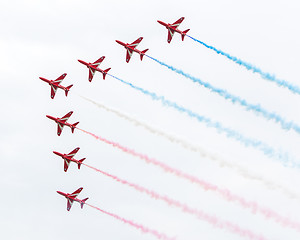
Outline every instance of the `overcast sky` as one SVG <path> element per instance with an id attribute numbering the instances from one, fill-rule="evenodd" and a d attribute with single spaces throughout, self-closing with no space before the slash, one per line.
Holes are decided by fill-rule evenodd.
<path id="1" fill-rule="evenodd" d="M 247 210 L 232 202 L 228 202 L 212 191 L 206 191 L 199 187 L 95 139 L 77 129 L 73 135 L 67 126 L 59 138 L 56 133 L 57 125 L 44 115 L 60 117 L 70 111 L 75 111 L 68 122 L 80 122 L 78 127 L 146 154 L 158 160 L 269 208 L 300 223 L 300 198 L 293 198 L 281 189 L 268 187 L 261 182 L 244 177 L 235 169 L 220 165 L 214 161 L 154 134 L 96 106 L 80 97 L 86 97 L 127 114 L 154 127 L 182 138 L 217 156 L 232 166 L 238 166 L 299 196 L 300 169 L 286 167 L 275 158 L 269 157 L 252 147 L 246 147 L 240 143 L 184 114 L 161 104 L 108 76 L 104 82 L 100 73 L 96 73 L 92 82 L 88 82 L 88 70 L 77 59 L 92 62 L 102 56 L 106 57 L 100 67 L 104 69 L 111 67 L 110 73 L 120 78 L 161 95 L 246 136 L 265 142 L 277 150 L 286 152 L 296 161 L 300 162 L 299 133 L 282 130 L 279 125 L 228 101 L 186 78 L 171 71 L 146 57 L 141 62 L 137 54 L 133 54 L 129 63 L 125 62 L 125 49 L 114 41 L 119 40 L 130 43 L 140 37 L 145 37 L 138 47 L 141 51 L 149 47 L 149 55 L 214 85 L 281 115 L 286 119 L 300 124 L 300 96 L 265 80 L 188 38 L 182 42 L 179 34 L 175 34 L 171 43 L 167 44 L 167 30 L 155 21 L 160 20 L 171 23 L 182 17 L 186 17 L 179 29 L 184 30 L 190 28 L 190 35 L 204 42 L 249 62 L 291 83 L 300 86 L 299 73 L 300 37 L 299 30 L 300 14 L 300 2 L 295 0 L 261 0 L 245 1 L 231 0 L 167 1 L 121 0 L 94 1 L 60 0 L 62 1 L 0 1 L 0 72 L 1 76 L 0 175 L 1 196 L 0 207 L 0 239 L 46 239 L 130 239 L 145 240 L 156 239 L 150 234 L 145 234 L 86 205 L 82 211 L 78 203 L 74 203 L 70 213 L 66 209 L 66 200 L 56 193 L 57 190 L 70 193 L 83 186 L 79 199 L 89 197 L 88 203 L 179 239 L 232 240 L 245 239 L 224 229 L 216 228 L 208 223 L 106 177 L 84 166 L 79 170 L 72 162 L 67 173 L 63 172 L 63 161 L 51 151 L 66 153 L 80 146 L 76 159 L 86 158 L 87 164 L 185 203 L 190 206 L 274 240 L 285 239 L 291 240 L 300 238 L 300 232 Z M 67 98 L 59 88 L 54 99 L 50 99 L 50 86 L 38 78 L 55 79 L 63 73 L 67 73 L 62 86 L 74 85 Z"/>

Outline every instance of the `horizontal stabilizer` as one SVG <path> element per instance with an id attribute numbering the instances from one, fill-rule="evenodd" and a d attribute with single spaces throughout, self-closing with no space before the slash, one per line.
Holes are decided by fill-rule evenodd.
<path id="1" fill-rule="evenodd" d="M 185 36 L 190 29 L 188 29 L 182 32 L 182 41 L 183 41 Z"/>
<path id="2" fill-rule="evenodd" d="M 104 70 L 103 75 L 103 79 L 104 81 L 107 73 L 107 72 L 112 68 L 107 68 L 109 69 Z"/>
<path id="3" fill-rule="evenodd" d="M 142 51 L 140 55 L 140 58 L 142 62 L 143 57 L 145 54 L 149 49 L 146 49 Z"/>
<path id="4" fill-rule="evenodd" d="M 78 169 L 80 169 L 82 162 L 87 158 L 84 158 L 78 161 Z"/>
<path id="5" fill-rule="evenodd" d="M 67 87 L 66 86 L 65 92 L 66 97 L 67 96 L 70 89 L 73 85 L 74 84 L 71 85 Z"/>
<path id="6" fill-rule="evenodd" d="M 86 200 L 88 200 L 88 198 L 83 199 L 80 203 L 81 205 L 81 208 L 83 208 L 83 204 L 84 205 Z"/>
<path id="7" fill-rule="evenodd" d="M 71 125 L 71 130 L 73 134 L 74 132 L 74 128 L 75 130 L 76 126 L 79 122 L 77 122 Z"/>

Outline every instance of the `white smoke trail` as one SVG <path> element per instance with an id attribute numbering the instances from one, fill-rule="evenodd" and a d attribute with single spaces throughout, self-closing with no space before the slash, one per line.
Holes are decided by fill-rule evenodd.
<path id="1" fill-rule="evenodd" d="M 132 123 L 136 126 L 139 126 L 152 133 L 158 136 L 164 137 L 171 142 L 180 145 L 184 148 L 191 151 L 199 153 L 201 157 L 209 159 L 217 163 L 221 167 L 232 169 L 242 176 L 247 179 L 252 180 L 259 182 L 269 189 L 273 190 L 274 189 L 281 191 L 284 195 L 291 199 L 295 199 L 300 200 L 300 196 L 289 189 L 285 187 L 278 184 L 274 183 L 255 173 L 251 172 L 245 168 L 235 163 L 231 163 L 220 158 L 211 153 L 208 152 L 199 146 L 193 144 L 188 141 L 165 132 L 149 125 L 115 109 L 108 107 L 101 103 L 96 102 L 86 97 L 80 96 L 82 98 L 92 103 L 98 107 L 107 111 L 115 114 L 121 118 L 126 120 Z"/>

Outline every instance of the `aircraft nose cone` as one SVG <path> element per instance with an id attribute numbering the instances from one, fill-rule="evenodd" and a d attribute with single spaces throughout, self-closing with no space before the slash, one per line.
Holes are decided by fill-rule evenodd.
<path id="1" fill-rule="evenodd" d="M 64 195 L 61 191 L 57 191 L 57 193 L 64 196 Z"/>
<path id="2" fill-rule="evenodd" d="M 39 77 L 39 79 L 45 82 L 49 82 L 50 84 L 50 81 L 42 77 Z"/>
<path id="3" fill-rule="evenodd" d="M 53 151 L 54 154 L 59 155 L 61 154 L 55 151 Z"/>
<path id="4" fill-rule="evenodd" d="M 56 118 L 53 117 L 49 115 L 46 115 L 46 117 L 54 121 L 56 121 Z"/>

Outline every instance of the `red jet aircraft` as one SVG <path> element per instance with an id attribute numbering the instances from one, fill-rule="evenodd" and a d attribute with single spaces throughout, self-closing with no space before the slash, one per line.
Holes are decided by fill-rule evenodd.
<path id="1" fill-rule="evenodd" d="M 78 152 L 80 148 L 78 147 L 79 148 L 75 148 L 74 150 L 67 154 L 63 154 L 55 151 L 53 151 L 53 153 L 63 158 L 64 160 L 64 171 L 66 172 L 69 166 L 70 162 L 73 162 L 78 164 L 78 168 L 79 170 L 82 163 L 86 158 L 80 159 L 82 160 L 77 160 L 73 158 L 77 152 Z"/>
<path id="2" fill-rule="evenodd" d="M 127 51 L 126 58 L 126 62 L 128 63 L 131 57 L 133 52 L 136 52 L 141 55 L 140 56 L 141 61 L 142 61 L 144 54 L 145 56 L 146 51 L 150 50 L 148 49 L 146 49 L 142 51 L 137 50 L 136 48 L 141 41 L 142 41 L 143 37 L 138 38 L 136 41 L 135 41 L 130 44 L 128 43 L 124 43 L 118 40 L 116 40 L 116 42 L 123 46 L 124 46 Z"/>
<path id="3" fill-rule="evenodd" d="M 102 61 L 104 60 L 105 56 L 103 56 L 97 60 L 93 63 L 88 63 L 84 61 L 80 60 L 77 60 L 81 63 L 87 66 L 88 69 L 89 67 L 89 81 L 91 82 L 93 78 L 96 71 L 101 72 L 103 75 L 103 80 L 105 80 L 105 77 L 107 73 L 111 68 L 109 68 L 105 70 L 100 69 L 98 68 Z"/>
<path id="4" fill-rule="evenodd" d="M 60 191 L 57 191 L 57 193 L 63 196 L 67 199 L 67 210 L 69 211 L 71 209 L 73 202 L 74 201 L 79 202 L 81 206 L 82 209 L 84 207 L 82 206 L 86 203 L 85 202 L 88 198 L 83 199 L 81 200 L 77 198 L 76 198 L 78 194 L 82 191 L 83 188 L 82 187 L 78 189 L 74 192 L 70 194 L 68 193 L 64 193 Z"/>
<path id="5" fill-rule="evenodd" d="M 164 26 L 168 29 L 168 37 L 167 42 L 170 43 L 174 34 L 174 32 L 178 32 L 182 37 L 182 41 L 183 41 L 185 36 L 190 29 L 184 30 L 186 31 L 181 31 L 177 29 L 180 24 L 184 19 L 184 17 L 181 17 L 181 18 L 177 20 L 177 21 L 172 24 L 169 23 L 169 24 L 163 22 L 159 20 L 157 20 L 157 22 Z"/>
<path id="6" fill-rule="evenodd" d="M 56 93 L 57 88 L 63 89 L 65 92 L 66 97 L 68 94 L 68 92 L 73 85 L 67 86 L 69 87 L 64 87 L 61 85 L 60 84 L 67 74 L 65 73 L 63 74 L 55 80 L 49 80 L 42 77 L 38 77 L 42 80 L 48 83 L 51 87 L 51 98 L 53 99 Z"/>
<path id="7" fill-rule="evenodd" d="M 61 118 L 57 118 L 47 115 L 45 116 L 52 120 L 54 120 L 58 125 L 57 134 L 59 137 L 61 133 L 63 128 L 65 125 L 71 128 L 72 133 L 73 133 L 75 128 L 76 128 L 76 125 L 80 122 L 77 122 L 73 124 L 67 123 L 68 118 L 73 114 L 73 111 L 70 111 L 70 112 Z"/>

